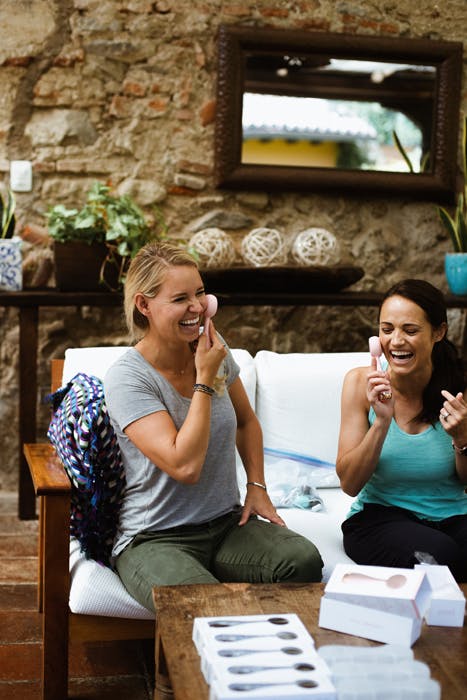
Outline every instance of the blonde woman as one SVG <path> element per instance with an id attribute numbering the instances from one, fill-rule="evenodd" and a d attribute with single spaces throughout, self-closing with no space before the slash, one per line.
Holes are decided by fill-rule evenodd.
<path id="1" fill-rule="evenodd" d="M 209 337 L 200 333 L 207 304 L 203 282 L 194 259 L 185 251 L 167 242 L 150 244 L 141 249 L 130 265 L 125 286 L 125 311 L 128 327 L 136 342 L 108 371 L 104 381 L 107 406 L 122 452 L 127 484 L 114 551 L 116 569 L 129 593 L 147 608 L 153 609 L 151 590 L 154 585 L 227 582 L 320 581 L 323 562 L 315 546 L 305 538 L 287 529 L 270 501 L 264 480 L 262 435 L 259 423 L 251 407 L 239 376 L 239 368 L 213 323 L 209 323 Z M 240 503 L 236 475 L 235 452 L 237 446 L 246 470 L 247 493 L 244 505 Z"/>

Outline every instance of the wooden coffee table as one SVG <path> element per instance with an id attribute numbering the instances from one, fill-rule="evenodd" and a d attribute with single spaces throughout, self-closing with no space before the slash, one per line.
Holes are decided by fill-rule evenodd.
<path id="1" fill-rule="evenodd" d="M 153 700 L 164 700 L 170 696 L 178 700 L 208 700 L 209 690 L 200 670 L 200 660 L 192 640 L 193 619 L 200 616 L 297 613 L 314 639 L 317 648 L 325 644 L 374 645 L 369 640 L 320 628 L 318 624 L 319 605 L 325 584 L 204 584 L 199 585 L 166 586 L 153 588 L 153 593 L 157 612 L 156 633 L 156 689 Z M 430 627 L 424 624 L 420 638 L 413 645 L 415 658 L 428 664 L 431 671 L 431 676 L 441 683 L 442 700 L 459 700 L 465 696 L 467 685 L 467 628 Z M 164 678 L 169 680 L 174 695 L 167 693 Z M 460 586 L 467 595 L 467 583 Z"/>

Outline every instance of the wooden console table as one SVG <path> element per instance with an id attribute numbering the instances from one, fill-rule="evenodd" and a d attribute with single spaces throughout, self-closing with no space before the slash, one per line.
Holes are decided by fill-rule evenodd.
<path id="1" fill-rule="evenodd" d="M 37 361 L 39 309 L 43 307 L 119 307 L 122 303 L 121 294 L 109 292 L 63 292 L 53 289 L 27 290 L 19 292 L 0 292 L 0 306 L 19 308 L 19 425 L 18 448 L 19 474 L 19 518 L 24 519 L 35 519 L 35 496 L 28 468 L 22 450 L 23 443 L 36 443 L 37 389 Z M 287 291 L 291 287 L 286 280 L 279 291 L 268 291 L 260 288 L 246 292 L 241 289 L 234 292 L 224 290 L 218 276 L 205 271 L 203 276 L 207 289 L 218 296 L 220 305 L 241 306 L 247 305 L 260 306 L 378 306 L 382 297 L 381 293 L 348 291 L 334 292 L 299 292 Z M 448 306 L 454 308 L 467 308 L 467 298 L 447 295 L 446 299 Z"/>

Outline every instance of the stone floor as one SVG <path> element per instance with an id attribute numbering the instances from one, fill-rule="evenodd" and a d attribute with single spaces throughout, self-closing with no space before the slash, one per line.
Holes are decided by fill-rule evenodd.
<path id="1" fill-rule="evenodd" d="M 0 699 L 5 700 L 38 700 L 40 696 L 40 620 L 36 612 L 37 544 L 37 521 L 20 521 L 17 516 L 17 494 L 0 492 Z M 145 662 L 148 658 L 151 664 L 152 650 L 146 642 L 108 642 L 88 644 L 73 644 L 70 648 L 69 698 L 75 700 L 150 700 L 152 696 L 152 681 Z"/>

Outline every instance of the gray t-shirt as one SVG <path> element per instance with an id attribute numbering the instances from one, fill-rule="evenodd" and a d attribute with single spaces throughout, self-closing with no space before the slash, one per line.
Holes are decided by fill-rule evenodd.
<path id="1" fill-rule="evenodd" d="M 146 361 L 136 349 L 131 348 L 109 368 L 104 380 L 105 398 L 112 424 L 116 432 L 123 459 L 127 484 L 119 520 L 119 527 L 112 554 L 117 556 L 140 531 L 156 531 L 186 524 L 199 524 L 228 513 L 240 504 L 236 475 L 235 451 L 237 426 L 235 412 L 227 389 L 212 398 L 210 439 L 200 479 L 196 484 L 189 485 L 178 482 L 151 462 L 126 436 L 124 429 L 132 422 L 157 411 L 168 411 L 178 430 L 183 425 L 192 399 L 180 395 L 172 385 Z M 239 376 L 239 368 L 229 350 L 223 364 L 225 382 L 227 387 Z"/>

